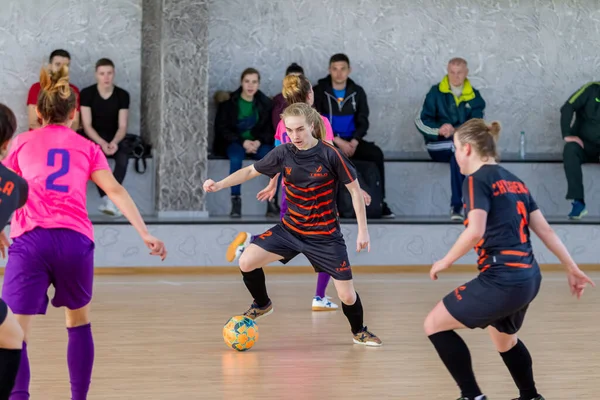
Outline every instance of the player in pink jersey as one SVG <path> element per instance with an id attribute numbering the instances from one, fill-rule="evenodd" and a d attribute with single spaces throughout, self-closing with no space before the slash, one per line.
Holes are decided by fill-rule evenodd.
<path id="1" fill-rule="evenodd" d="M 309 80 L 303 74 L 291 73 L 284 78 L 282 92 L 284 98 L 288 105 L 299 103 L 306 103 L 313 106 L 314 96 L 312 86 Z M 325 294 L 326 289 L 330 280 L 330 275 L 324 272 L 319 272 L 318 275 L 315 295 L 312 301 L 312 311 L 334 311 L 338 309 L 338 305 L 332 302 Z M 238 258 L 246 247 L 254 240 L 256 235 L 252 235 L 248 232 L 240 232 L 228 247 L 226 258 L 231 262 Z M 279 174 L 270 180 L 269 185 L 256 196 L 261 201 L 270 200 L 274 197 L 279 176 Z M 282 144 L 289 143 L 290 139 L 287 134 L 284 122 L 280 120 L 277 126 L 275 137 L 276 146 Z M 325 141 L 333 145 L 334 134 L 328 118 L 322 117 L 326 133 Z M 285 195 L 285 191 L 282 191 L 280 218 L 283 218 L 287 210 L 287 201 Z M 370 197 L 363 189 L 363 194 L 366 205 L 370 204 Z"/>
<path id="2" fill-rule="evenodd" d="M 20 364 L 24 334 L 16 318 L 4 301 L 0 298 L 0 400 L 8 400 L 13 387 Z M 27 182 L 15 173 L 4 166 L 0 164 L 0 255 L 5 258 L 5 250 L 9 243 L 3 231 L 14 211 L 24 205 L 27 200 L 28 188 Z M 0 159 L 5 155 L 11 139 L 17 127 L 16 116 L 6 105 L 0 104 Z"/>
<path id="3" fill-rule="evenodd" d="M 69 128 L 76 114 L 76 96 L 69 87 L 67 66 L 50 75 L 44 68 L 40 75 L 41 90 L 37 102 L 37 113 L 43 122 L 42 128 L 23 133 L 14 139 L 9 152 L 3 163 L 26 180 L 29 186 L 29 197 L 24 207 L 16 211 L 11 224 L 11 236 L 13 242 L 8 251 L 9 255 L 1 296 L 13 311 L 25 334 L 19 370 L 10 400 L 28 399 L 30 375 L 27 347 L 33 316 L 46 313 L 48 302 L 47 290 L 51 283 L 55 289 L 52 306 L 66 308 L 66 324 L 68 332 L 67 358 L 70 377 L 72 400 L 86 400 L 90 384 L 94 357 L 94 351 L 89 308 L 92 297 L 94 266 L 94 243 L 93 228 L 86 211 L 86 185 L 90 179 L 104 191 L 131 223 L 154 255 L 166 258 L 165 246 L 160 240 L 150 235 L 138 210 L 128 193 L 115 179 L 100 147 Z"/>

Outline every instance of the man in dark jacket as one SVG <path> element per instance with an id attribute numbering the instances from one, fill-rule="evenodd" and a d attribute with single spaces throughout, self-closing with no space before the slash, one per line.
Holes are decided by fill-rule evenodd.
<path id="1" fill-rule="evenodd" d="M 213 152 L 218 155 L 226 155 L 230 160 L 230 174 L 242 168 L 243 160 L 248 156 L 258 160 L 264 157 L 268 152 L 274 148 L 274 132 L 271 122 L 272 100 L 258 89 L 261 75 L 255 69 L 249 68 L 242 73 L 240 88 L 231 94 L 229 99 L 219 104 L 215 120 L 215 135 L 213 145 Z M 241 186 L 237 185 L 231 188 L 232 204 L 231 217 L 241 217 Z M 268 203 L 267 216 L 276 216 L 280 214 L 274 199 Z"/>
<path id="2" fill-rule="evenodd" d="M 587 211 L 584 199 L 584 191 L 581 165 L 585 163 L 598 163 L 600 154 L 600 82 L 593 82 L 585 85 L 570 97 L 561 109 L 561 132 L 565 142 L 563 153 L 564 168 L 568 184 L 567 199 L 573 200 L 571 213 L 567 216 L 571 219 L 579 219 L 586 215 Z M 571 127 L 574 112 L 576 117 L 575 121 Z"/>
<path id="3" fill-rule="evenodd" d="M 313 88 L 314 94 L 314 106 L 320 114 L 328 118 L 332 126 L 334 134 L 334 144 L 350 159 L 373 162 L 377 166 L 381 179 L 383 196 L 382 211 L 382 218 L 394 218 L 393 214 L 385 201 L 385 184 L 384 161 L 383 153 L 379 147 L 373 143 L 364 140 L 369 127 L 369 109 L 366 94 L 362 87 L 356 84 L 349 76 L 351 71 L 349 58 L 344 54 L 335 54 L 330 59 L 328 76 L 318 81 L 318 85 Z"/>
<path id="4" fill-rule="evenodd" d="M 432 86 L 426 97 L 423 105 L 416 118 L 415 123 L 418 130 L 423 135 L 428 152 L 433 161 L 440 162 L 450 162 L 451 172 L 451 219 L 460 220 L 464 219 L 462 212 L 463 208 L 462 189 L 464 178 L 454 156 L 453 135 L 456 128 L 472 118 L 483 118 L 486 104 L 478 91 L 474 89 L 467 78 L 468 68 L 466 60 L 459 58 L 452 58 L 448 64 L 448 73 L 439 84 Z"/>

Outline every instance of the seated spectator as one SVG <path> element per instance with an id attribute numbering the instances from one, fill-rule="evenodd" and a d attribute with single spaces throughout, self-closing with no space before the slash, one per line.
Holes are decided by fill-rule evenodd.
<path id="1" fill-rule="evenodd" d="M 373 162 L 378 168 L 381 179 L 383 201 L 382 206 L 382 218 L 391 218 L 395 217 L 385 201 L 385 186 L 384 157 L 380 148 L 373 143 L 364 140 L 369 126 L 369 109 L 366 94 L 362 87 L 349 78 L 351 71 L 349 58 L 344 54 L 335 54 L 330 59 L 328 76 L 318 81 L 318 85 L 314 87 L 314 105 L 320 114 L 328 118 L 332 126 L 335 135 L 334 140 L 335 145 L 350 159 Z"/>
<path id="2" fill-rule="evenodd" d="M 280 120 L 280 116 L 288 105 L 288 104 L 281 92 L 273 97 L 273 104 L 272 119 L 273 127 L 276 131 Z M 290 64 L 286 71 L 286 76 L 291 75 L 295 75 L 297 76 L 304 75 L 304 71 L 302 67 L 295 63 Z"/>
<path id="3" fill-rule="evenodd" d="M 258 160 L 263 158 L 268 152 L 274 148 L 274 130 L 271 122 L 272 100 L 259 90 L 260 80 L 260 74 L 256 69 L 248 68 L 241 74 L 241 86 L 231 94 L 229 99 L 219 104 L 214 124 L 215 134 L 213 144 L 215 154 L 220 155 L 226 154 L 230 161 L 230 174 L 242 169 L 242 163 L 246 156 Z M 241 218 L 242 205 L 241 194 L 241 185 L 231 187 L 231 217 Z M 280 213 L 275 198 L 267 203 L 267 216 L 276 216 Z"/>
<path id="4" fill-rule="evenodd" d="M 466 60 L 459 58 L 454 58 L 449 61 L 447 68 L 448 73 L 439 84 L 432 86 L 425 98 L 424 103 L 415 120 L 416 126 L 424 138 L 427 150 L 433 161 L 440 162 L 450 162 L 451 178 L 451 209 L 450 214 L 452 220 L 464 220 L 463 209 L 462 187 L 464 179 L 454 155 L 453 136 L 455 129 L 470 119 L 484 117 L 485 102 L 478 91 L 474 89 L 467 78 L 468 68 Z"/>
<path id="5" fill-rule="evenodd" d="M 89 138 L 100 146 L 106 156 L 115 159 L 115 165 L 113 173 L 117 181 L 122 184 L 126 175 L 131 148 L 124 140 L 127 132 L 128 116 L 130 97 L 126 90 L 114 85 L 115 68 L 113 62 L 105 57 L 96 62 L 95 76 L 97 83 L 82 90 L 81 95 L 81 113 L 84 132 Z M 100 211 L 108 215 L 121 216 L 120 211 L 98 186 L 99 193 L 102 200 Z"/>
<path id="6" fill-rule="evenodd" d="M 27 103 L 29 128 L 31 130 L 40 128 L 42 123 L 37 114 L 36 109 L 37 101 L 40 90 L 40 84 L 39 81 L 31 86 L 28 93 Z M 61 49 L 57 49 L 52 52 L 49 58 L 49 63 L 48 67 L 51 72 L 56 72 L 64 65 L 69 66 L 71 57 L 68 51 Z M 80 108 L 79 95 L 79 90 L 75 85 L 70 84 L 71 89 L 73 90 L 77 98 L 77 113 L 75 119 L 71 125 L 71 129 L 76 130 L 80 128 L 79 115 Z"/>
<path id="7" fill-rule="evenodd" d="M 563 161 L 568 187 L 566 198 L 572 201 L 572 209 L 568 217 L 572 219 L 580 219 L 587 214 L 584 193 L 582 170 L 581 166 L 585 163 L 598 163 L 600 154 L 600 83 L 594 82 L 585 85 L 572 95 L 561 108 L 561 132 L 565 142 L 563 153 Z M 576 121 L 571 126 L 574 112 Z"/>

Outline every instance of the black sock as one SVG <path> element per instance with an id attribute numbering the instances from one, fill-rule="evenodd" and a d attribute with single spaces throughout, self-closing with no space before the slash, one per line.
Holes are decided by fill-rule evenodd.
<path id="1" fill-rule="evenodd" d="M 528 400 L 533 399 L 539 395 L 536 389 L 533 376 L 532 363 L 532 359 L 530 354 L 524 343 L 518 340 L 516 345 L 511 349 L 506 352 L 500 354 L 512 377 L 520 392 L 520 400 Z"/>
<path id="2" fill-rule="evenodd" d="M 356 302 L 352 305 L 347 305 L 342 302 L 342 307 L 344 315 L 346 316 L 350 324 L 353 335 L 357 333 L 363 329 L 363 310 L 361 301 L 357 292 L 356 294 Z"/>
<path id="3" fill-rule="evenodd" d="M 441 359 L 461 390 L 462 396 L 470 399 L 474 399 L 478 396 L 483 395 L 476 381 L 473 370 L 470 352 L 466 344 L 460 336 L 455 331 L 444 331 L 428 336 L 437 351 Z"/>
<path id="4" fill-rule="evenodd" d="M 21 354 L 22 350 L 18 349 L 0 349 L 0 400 L 8 400 L 14 385 L 21 359 Z"/>
<path id="5" fill-rule="evenodd" d="M 256 304 L 261 308 L 265 307 L 269 304 L 270 300 L 267 293 L 266 285 L 265 276 L 264 272 L 262 268 L 258 268 L 249 272 L 245 272 L 241 271 L 243 276 L 243 280 L 246 286 L 253 298 Z"/>

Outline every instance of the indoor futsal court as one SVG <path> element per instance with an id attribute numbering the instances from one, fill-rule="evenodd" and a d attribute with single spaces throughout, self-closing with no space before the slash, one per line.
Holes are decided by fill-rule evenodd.
<path id="1" fill-rule="evenodd" d="M 95 286 L 95 299 L 92 312 L 96 357 L 89 399 L 277 399 L 450 399 L 456 392 L 456 386 L 423 332 L 422 325 L 426 314 L 441 297 L 477 273 L 446 273 L 436 282 L 430 281 L 426 273 L 370 274 L 360 270 L 355 273 L 356 288 L 360 291 L 365 310 L 365 324 L 384 341 L 382 348 L 368 348 L 353 344 L 343 312 L 312 312 L 309 306 L 316 278 L 314 274 L 280 274 L 267 267 L 267 281 L 275 309 L 274 313 L 258 321 L 259 338 L 255 346 L 247 352 L 237 352 L 225 346 L 222 335 L 223 325 L 231 316 L 245 312 L 250 299 L 238 274 L 210 275 L 177 275 L 97 276 Z M 536 382 L 548 399 L 597 399 L 600 342 L 597 338 L 600 322 L 598 318 L 599 298 L 592 290 L 579 301 L 570 296 L 563 272 L 545 272 L 540 294 L 532 304 L 520 336 L 532 352 Z M 30 349 L 32 375 L 31 398 L 49 400 L 69 398 L 69 381 L 65 356 L 67 340 L 62 311 L 50 307 L 48 317 L 36 319 Z M 491 400 L 515 398 L 515 389 L 507 370 L 484 330 L 459 332 L 471 349 L 476 376 Z M 600 273 L 590 272 L 590 278 L 600 281 Z M 327 294 L 334 295 L 333 287 L 329 286 Z"/>

